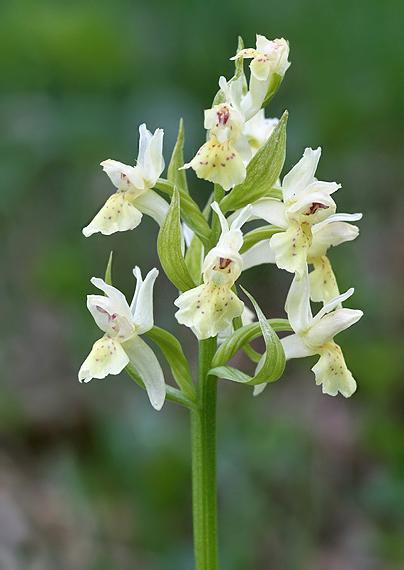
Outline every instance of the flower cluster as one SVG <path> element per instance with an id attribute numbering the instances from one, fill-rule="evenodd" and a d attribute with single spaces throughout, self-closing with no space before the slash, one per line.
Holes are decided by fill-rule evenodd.
<path id="1" fill-rule="evenodd" d="M 285 154 L 286 113 L 280 120 L 265 117 L 265 108 L 277 91 L 289 66 L 289 45 L 284 39 L 269 40 L 258 34 L 255 48 L 246 48 L 241 44 L 235 56 L 235 75 L 229 80 L 219 77 L 219 90 L 203 118 L 208 137 L 190 161 L 184 164 L 182 127 L 169 165 L 167 178 L 160 178 L 164 170 L 162 128 L 152 134 L 143 123 L 139 129 L 139 149 L 137 163 L 133 166 L 107 159 L 100 164 L 117 189 L 82 233 L 86 236 L 99 232 L 106 235 L 136 228 L 146 213 L 159 224 L 158 252 L 163 270 L 180 292 L 175 302 L 177 322 L 191 329 L 199 341 L 217 336 L 221 345 L 215 358 L 223 368 L 214 368 L 216 375 L 253 385 L 256 394 L 281 375 L 285 360 L 318 355 L 319 359 L 312 369 L 325 394 L 351 396 L 357 385 L 345 362 L 341 349 L 333 337 L 359 320 L 363 312 L 341 306 L 353 294 L 353 288 L 341 295 L 328 255 L 329 248 L 357 238 L 359 230 L 352 222 L 360 220 L 361 214 L 338 213 L 334 197 L 341 184 L 317 180 L 315 175 L 322 149 L 305 148 L 302 159 L 280 180 Z M 139 268 L 134 268 L 137 285 L 131 305 L 111 283 L 93 277 L 92 281 L 105 295 L 88 295 L 87 306 L 104 336 L 96 342 L 80 370 L 79 379 L 83 382 L 128 370 L 145 389 L 154 408 L 160 409 L 166 396 L 177 401 L 192 401 L 194 390 L 186 365 L 175 366 L 185 358 L 177 339 L 167 331 L 153 326 L 153 286 L 159 271 L 152 269 L 143 281 Z M 254 324 L 251 312 L 239 297 L 236 284 L 245 270 L 265 262 L 294 275 L 285 304 L 286 318 L 278 330 L 289 330 L 291 334 L 279 340 L 271 325 L 254 301 L 258 322 Z M 267 350 L 260 358 L 253 377 L 225 366 L 218 356 L 231 353 L 231 346 L 243 347 L 242 340 L 256 324 L 264 338 Z M 200 179 L 215 184 L 203 213 L 189 193 L 186 172 L 190 167 Z M 176 391 L 165 382 L 161 366 L 150 346 L 141 337 L 148 334 L 162 349 L 180 389 Z M 271 358 L 275 359 L 275 344 L 281 373 L 270 372 Z M 259 220 L 262 224 L 246 233 L 242 231 L 249 222 Z M 316 315 L 312 314 L 311 301 L 323 304 Z M 251 59 L 249 77 L 245 76 L 244 59 Z M 251 347 L 245 346 L 247 354 L 254 360 Z M 171 197 L 169 203 L 161 194 Z"/>

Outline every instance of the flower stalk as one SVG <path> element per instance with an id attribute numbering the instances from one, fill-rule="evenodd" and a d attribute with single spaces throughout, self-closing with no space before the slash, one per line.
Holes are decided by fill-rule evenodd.
<path id="1" fill-rule="evenodd" d="M 218 565 L 217 528 L 216 436 L 216 417 L 217 377 L 208 374 L 216 348 L 216 338 L 213 337 L 199 341 L 198 401 L 198 409 L 191 411 L 192 478 L 193 523 L 195 566 L 196 570 L 216 570 Z"/>

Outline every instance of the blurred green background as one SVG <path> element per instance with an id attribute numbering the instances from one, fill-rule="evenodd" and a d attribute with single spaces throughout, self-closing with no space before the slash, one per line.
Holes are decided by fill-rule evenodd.
<path id="1" fill-rule="evenodd" d="M 309 360 L 289 363 L 285 378 L 256 399 L 243 387 L 222 382 L 219 397 L 218 453 L 221 555 L 223 570 L 394 570 L 404 568 L 404 384 L 402 380 L 404 241 L 402 182 L 404 106 L 402 26 L 404 7 L 402 0 L 315 1 L 206 1 L 198 0 L 100 1 L 3 0 L 0 9 L 0 210 L 2 266 L 0 289 L 1 314 L 0 473 L 0 568 L 6 570 L 190 570 L 192 566 L 189 431 L 187 411 L 168 403 L 160 414 L 152 410 L 144 394 L 125 375 L 80 386 L 76 372 L 99 333 L 84 305 L 91 275 L 102 276 L 110 249 L 116 250 L 114 281 L 129 294 L 133 288 L 129 269 L 136 263 L 147 270 L 158 263 L 155 244 L 157 226 L 146 217 L 140 230 L 110 237 L 83 238 L 81 231 L 113 189 L 98 163 L 108 157 L 131 163 L 137 154 L 137 124 L 165 128 L 165 157 L 169 159 L 180 115 L 185 118 L 188 160 L 203 140 L 202 110 L 210 105 L 220 73 L 230 76 L 238 33 L 243 35 L 247 45 L 253 45 L 256 32 L 290 40 L 292 66 L 268 113 L 273 117 L 289 109 L 287 168 L 295 162 L 307 145 L 324 147 L 318 177 L 343 183 L 337 198 L 340 211 L 364 211 L 360 238 L 330 253 L 342 288 L 357 287 L 349 306 L 363 309 L 367 316 L 339 339 L 360 388 L 352 399 L 324 397 L 314 383 Z M 242 280 L 270 316 L 283 316 L 283 303 L 291 276 L 270 267 L 252 269 Z M 189 355 L 195 354 L 195 341 L 173 319 L 174 288 L 161 276 L 155 299 L 157 324 L 176 331 Z M 204 185 L 194 184 L 196 200 L 203 202 L 206 197 Z"/>

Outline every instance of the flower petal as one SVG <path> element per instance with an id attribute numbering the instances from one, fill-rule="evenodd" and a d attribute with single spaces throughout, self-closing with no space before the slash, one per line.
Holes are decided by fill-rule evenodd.
<path id="1" fill-rule="evenodd" d="M 259 54 L 251 61 L 250 66 L 251 72 L 257 80 L 262 81 L 267 81 L 269 77 L 271 70 L 272 65 L 270 60 L 264 56 Z"/>
<path id="2" fill-rule="evenodd" d="M 240 155 L 233 145 L 231 141 L 220 143 L 216 137 L 212 135 L 210 139 L 201 147 L 195 157 L 188 164 L 184 165 L 185 168 L 192 167 L 198 177 L 218 184 L 223 187 L 226 192 L 234 186 L 244 181 L 246 174 L 246 168 Z"/>
<path id="3" fill-rule="evenodd" d="M 164 131 L 161 129 L 157 129 L 153 134 L 147 129 L 144 123 L 139 128 L 139 150 L 137 163 L 142 170 L 143 176 L 145 180 L 145 184 L 147 188 L 153 188 L 157 180 L 163 171 L 164 169 L 164 160 L 162 152 Z"/>
<path id="4" fill-rule="evenodd" d="M 80 382 L 88 382 L 93 378 L 102 379 L 111 374 L 115 375 L 120 373 L 128 363 L 129 359 L 121 345 L 118 341 L 107 336 L 105 336 L 94 343 L 91 351 L 85 360 L 80 369 L 78 377 Z"/>
<path id="5" fill-rule="evenodd" d="M 305 270 L 309 248 L 311 244 L 311 230 L 309 224 L 300 224 L 295 222 L 291 222 L 288 228 L 285 232 L 281 232 L 274 235 L 270 238 L 270 246 L 274 253 L 276 265 L 280 268 L 290 272 L 295 273 L 301 276 Z"/>
<path id="6" fill-rule="evenodd" d="M 152 190 L 149 190 L 135 198 L 135 202 L 134 202 L 136 206 L 141 212 L 150 216 L 161 226 L 164 221 L 167 214 L 169 208 L 169 204 L 159 194 Z"/>
<path id="7" fill-rule="evenodd" d="M 117 192 L 112 195 L 90 223 L 82 231 L 85 236 L 88 237 L 95 233 L 99 232 L 105 235 L 110 235 L 116 232 L 130 230 L 136 228 L 140 223 L 142 218 L 142 214 L 127 198 L 127 192 Z"/>
<path id="8" fill-rule="evenodd" d="M 155 281 L 159 273 L 157 269 L 153 268 L 145 277 L 144 282 L 141 278 L 140 270 L 136 267 L 134 270 L 135 277 L 138 278 L 140 273 L 140 286 L 136 286 L 135 294 L 132 303 L 131 308 L 133 316 L 133 321 L 139 334 L 146 332 L 152 328 L 154 324 L 153 309 L 153 289 Z"/>
<path id="9" fill-rule="evenodd" d="M 313 323 L 320 320 L 322 318 L 328 313 L 329 313 L 338 307 L 340 307 L 343 302 L 347 299 L 352 296 L 354 292 L 354 288 L 350 288 L 344 293 L 337 296 L 330 300 L 326 303 L 324 305 L 316 315 L 313 319 Z"/>
<path id="10" fill-rule="evenodd" d="M 315 302 L 321 302 L 326 303 L 339 295 L 339 290 L 335 275 L 329 260 L 325 255 L 321 257 L 311 258 L 309 262 L 313 264 L 314 270 L 309 275 L 311 300 Z"/>
<path id="11" fill-rule="evenodd" d="M 245 304 L 226 286 L 221 287 L 211 283 L 208 283 L 187 291 L 178 297 L 174 303 L 179 309 L 175 315 L 178 322 L 191 328 L 199 340 L 215 336 L 231 324 L 234 318 L 241 315 Z"/>
<path id="12" fill-rule="evenodd" d="M 130 362 L 136 370 L 141 378 L 144 384 L 151 403 L 156 410 L 160 410 L 163 406 L 166 394 L 166 389 L 163 372 L 159 363 L 152 349 L 138 336 L 135 336 L 122 345 L 129 358 Z"/>
<path id="13" fill-rule="evenodd" d="M 310 324 L 313 318 L 310 303 L 310 297 L 307 267 L 300 279 L 296 274 L 293 280 L 288 293 L 285 305 L 285 309 L 287 313 L 290 324 L 295 333 L 304 332 Z"/>
<path id="14" fill-rule="evenodd" d="M 312 230 L 313 238 L 312 245 L 309 252 L 309 257 L 318 257 L 326 254 L 329 247 L 339 245 L 345 242 L 354 240 L 359 234 L 359 228 L 356 226 L 346 222 L 340 221 L 329 222 L 326 218 L 325 220 L 313 226 Z"/>
<path id="15" fill-rule="evenodd" d="M 113 286 L 106 283 L 103 279 L 94 277 L 90 281 L 94 286 L 103 291 L 108 298 L 110 302 L 110 307 L 113 312 L 116 312 L 122 315 L 130 317 L 131 314 L 130 309 L 125 296 L 123 293 Z"/>
<path id="16" fill-rule="evenodd" d="M 300 336 L 296 334 L 293 334 L 288 336 L 281 339 L 281 343 L 283 347 L 285 354 L 286 359 L 288 360 L 296 358 L 301 358 L 309 356 L 316 354 L 308 347 L 307 347 Z"/>
<path id="17" fill-rule="evenodd" d="M 345 362 L 341 348 L 336 344 L 332 342 L 327 345 L 321 353 L 320 358 L 316 364 L 312 369 L 315 375 L 317 385 L 322 385 L 322 390 L 324 394 L 335 396 L 340 392 L 344 397 L 349 397 L 355 392 L 357 385 L 351 373 L 348 369 Z"/>
<path id="18" fill-rule="evenodd" d="M 257 218 L 265 220 L 269 223 L 287 229 L 288 223 L 285 217 L 285 204 L 279 200 L 268 198 L 263 198 L 253 203 L 251 209 L 252 219 Z"/>
<path id="19" fill-rule="evenodd" d="M 302 157 L 298 163 L 291 169 L 289 173 L 285 175 L 282 185 L 284 200 L 288 200 L 302 191 L 310 184 L 314 181 L 314 175 L 316 171 L 321 154 L 321 148 L 319 147 L 316 149 L 306 148 Z"/>
<path id="20" fill-rule="evenodd" d="M 275 263 L 275 257 L 274 252 L 270 246 L 270 239 L 266 240 L 263 240 L 253 246 L 248 250 L 242 254 L 243 270 L 247 270 L 252 267 L 268 263 Z"/>
<path id="21" fill-rule="evenodd" d="M 138 170 L 134 167 L 115 160 L 108 159 L 100 163 L 104 171 L 108 175 L 115 187 L 122 190 L 127 190 L 131 185 L 139 189 L 143 189 L 144 186 L 142 178 Z"/>
<path id="22" fill-rule="evenodd" d="M 319 347 L 323 346 L 333 339 L 335 335 L 355 324 L 363 315 L 363 311 L 346 308 L 339 308 L 324 316 L 319 320 L 315 320 L 304 337 L 310 346 Z"/>

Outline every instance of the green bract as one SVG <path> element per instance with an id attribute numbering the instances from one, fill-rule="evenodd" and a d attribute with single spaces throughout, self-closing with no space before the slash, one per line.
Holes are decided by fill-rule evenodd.
<path id="1" fill-rule="evenodd" d="M 173 376 L 177 384 L 184 394 L 192 400 L 195 399 L 195 390 L 192 381 L 191 371 L 187 360 L 183 352 L 180 342 L 169 332 L 159 327 L 155 326 L 146 333 L 146 334 L 153 342 L 159 346 L 170 367 Z"/>
<path id="2" fill-rule="evenodd" d="M 184 163 L 183 149 L 184 147 L 184 124 L 183 119 L 181 119 L 179 125 L 177 140 L 173 150 L 167 173 L 167 178 L 173 185 L 178 187 L 188 194 L 189 194 L 185 170 L 183 169 Z"/>
<path id="3" fill-rule="evenodd" d="M 285 357 L 283 349 L 278 337 L 270 323 L 272 322 L 266 319 L 260 308 L 253 297 L 243 288 L 244 293 L 248 296 L 252 303 L 256 312 L 259 322 L 241 328 L 235 331 L 228 340 L 223 343 L 216 353 L 212 361 L 212 367 L 210 370 L 210 374 L 226 379 L 241 383 L 252 385 L 275 381 L 279 379 L 283 373 L 285 366 Z M 252 377 L 230 366 L 224 364 L 234 356 L 238 350 L 259 335 L 258 328 L 263 337 L 266 349 L 264 355 L 263 360 L 258 372 Z M 287 321 L 283 320 L 273 321 L 278 330 L 291 330 Z"/>
<path id="4" fill-rule="evenodd" d="M 247 174 L 243 183 L 235 186 L 231 192 L 223 198 L 220 204 L 222 211 L 226 212 L 230 210 L 235 210 L 255 201 L 266 195 L 273 186 L 279 177 L 284 163 L 286 150 L 286 127 L 288 115 L 286 110 L 266 143 L 256 154 L 251 160 L 247 167 Z"/>
<path id="5" fill-rule="evenodd" d="M 181 186 L 177 186 L 181 205 L 181 214 L 183 219 L 187 224 L 199 237 L 205 244 L 209 239 L 210 233 L 210 229 L 208 224 L 195 201 L 191 197 Z M 154 187 L 171 196 L 173 196 L 175 186 L 167 180 L 159 179 Z"/>
<path id="6" fill-rule="evenodd" d="M 160 229 L 157 242 L 157 249 L 161 264 L 167 276 L 174 285 L 181 291 L 186 291 L 193 288 L 195 284 L 192 279 L 186 265 L 183 255 L 183 242 L 180 217 L 180 203 L 179 192 L 174 188 L 170 207 L 165 220 Z"/>

